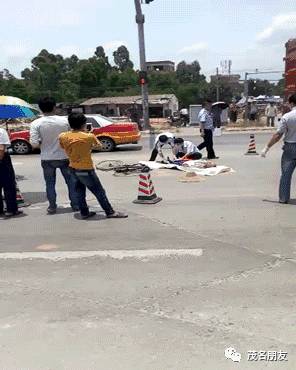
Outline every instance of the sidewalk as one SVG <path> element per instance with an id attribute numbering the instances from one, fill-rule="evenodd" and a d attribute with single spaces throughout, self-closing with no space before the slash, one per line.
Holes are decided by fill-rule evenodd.
<path id="1" fill-rule="evenodd" d="M 240 133 L 261 132 L 271 133 L 275 132 L 275 128 L 267 127 L 224 127 L 222 128 L 223 134 Z M 181 136 L 191 137 L 192 136 L 199 136 L 199 129 L 198 125 L 193 127 L 186 127 L 178 128 L 174 127 L 161 129 L 159 130 L 155 130 L 155 134 L 158 134 L 162 132 L 168 132 L 176 133 L 176 135 Z M 149 131 L 147 130 L 141 132 L 143 138 L 144 137 L 149 137 Z"/>

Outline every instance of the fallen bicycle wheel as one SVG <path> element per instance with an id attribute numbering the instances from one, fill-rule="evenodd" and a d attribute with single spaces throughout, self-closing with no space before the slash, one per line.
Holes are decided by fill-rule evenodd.
<path id="1" fill-rule="evenodd" d="M 97 170 L 106 171 L 110 171 L 114 170 L 119 167 L 124 166 L 124 162 L 117 160 L 105 160 L 107 161 L 102 161 L 96 164 L 96 168 Z"/>
<path id="2" fill-rule="evenodd" d="M 130 165 L 126 165 L 120 166 L 114 169 L 114 176 L 122 176 L 120 177 L 129 176 L 135 176 L 142 172 L 145 166 L 144 166 L 140 164 L 132 164 Z"/>

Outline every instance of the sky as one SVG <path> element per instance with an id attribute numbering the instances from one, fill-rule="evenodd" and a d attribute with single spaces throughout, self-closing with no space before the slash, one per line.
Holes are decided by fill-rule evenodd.
<path id="1" fill-rule="evenodd" d="M 142 8 L 146 18 L 145 29 L 147 61 L 160 60 L 171 60 L 177 63 L 183 60 L 190 62 L 198 60 L 205 75 L 214 74 L 221 60 L 232 60 L 232 73 L 242 73 L 246 71 L 265 70 L 284 70 L 283 58 L 285 53 L 284 43 L 290 38 L 296 38 L 296 11 L 295 0 L 155 0 L 148 5 L 143 4 Z M 134 0 L 52 0 L 48 1 L 32 0 L 10 0 L 1 5 L 1 20 L 2 38 L 0 42 L 0 69 L 6 68 L 19 77 L 20 71 L 29 66 L 32 58 L 42 49 L 68 56 L 75 54 L 82 58 L 92 57 L 96 47 L 102 44 L 112 61 L 112 53 L 119 45 L 127 45 L 136 68 L 139 64 L 137 27 L 135 21 Z M 258 78 L 263 78 L 268 76 L 259 74 Z"/>

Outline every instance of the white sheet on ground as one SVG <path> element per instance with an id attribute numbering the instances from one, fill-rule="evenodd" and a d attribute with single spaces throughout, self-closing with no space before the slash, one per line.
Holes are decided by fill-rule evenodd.
<path id="1" fill-rule="evenodd" d="M 206 176 L 214 176 L 219 174 L 228 172 L 229 173 L 233 173 L 234 171 L 232 168 L 225 166 L 220 165 L 215 167 L 205 168 L 201 168 L 201 166 L 206 162 L 202 160 L 194 161 L 190 161 L 186 162 L 186 164 L 181 166 L 173 164 L 164 164 L 156 162 L 148 161 L 142 161 L 138 162 L 140 163 L 147 166 L 148 167 L 152 170 L 161 169 L 177 169 L 186 172 L 193 172 L 199 175 Z"/>

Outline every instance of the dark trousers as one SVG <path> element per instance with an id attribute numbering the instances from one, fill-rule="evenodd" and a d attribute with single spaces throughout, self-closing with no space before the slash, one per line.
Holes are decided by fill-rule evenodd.
<path id="1" fill-rule="evenodd" d="M 216 156 L 213 147 L 213 131 L 209 129 L 205 129 L 204 132 L 204 140 L 198 147 L 199 150 L 206 148 L 207 152 L 207 158 L 210 159 L 214 159 Z"/>
<path id="2" fill-rule="evenodd" d="M 89 210 L 88 206 L 86 202 L 86 188 L 90 190 L 94 195 L 97 199 L 100 205 L 107 215 L 113 214 L 114 211 L 106 195 L 106 193 L 99 179 L 94 170 L 79 170 L 71 169 L 72 180 L 74 184 L 76 193 L 78 198 L 78 203 L 80 211 L 82 216 L 85 216 L 89 214 Z"/>
<path id="3" fill-rule="evenodd" d="M 4 206 L 3 202 L 2 191 L 4 192 L 4 196 L 6 204 L 6 211 L 10 213 L 16 213 L 18 209 L 16 198 L 16 188 L 15 175 L 11 160 L 11 159 L 8 153 L 5 153 L 4 158 L 0 162 L 0 213 L 4 213 Z"/>
<path id="4" fill-rule="evenodd" d="M 187 159 L 192 160 L 198 160 L 202 158 L 202 154 L 198 152 L 194 153 L 193 153 L 186 156 Z M 177 152 L 176 158 L 181 158 L 185 156 L 185 153 L 179 152 L 178 154 Z"/>
<path id="5" fill-rule="evenodd" d="M 296 167 L 296 143 L 285 143 L 283 148 L 283 152 L 281 162 L 282 175 L 281 176 L 279 191 L 279 200 L 282 202 L 288 202 L 290 199 L 290 193 L 292 176 L 294 171 Z"/>
<path id="6" fill-rule="evenodd" d="M 49 202 L 49 206 L 54 209 L 58 206 L 56 202 L 57 196 L 55 188 L 56 184 L 56 173 L 57 169 L 60 169 L 62 176 L 63 176 L 68 188 L 68 193 L 72 208 L 78 208 L 78 204 L 77 197 L 72 180 L 71 181 L 71 176 L 69 168 L 69 160 L 42 160 L 41 163 L 43 170 L 44 177 L 46 185 L 47 198 Z"/>
<path id="7" fill-rule="evenodd" d="M 157 147 L 156 149 L 155 147 L 152 151 L 151 156 L 149 160 L 150 161 L 155 161 L 157 157 L 158 153 Z"/>
<path id="8" fill-rule="evenodd" d="M 272 117 L 268 116 L 267 119 L 267 126 L 269 126 L 274 127 L 275 121 L 275 117 Z"/>

